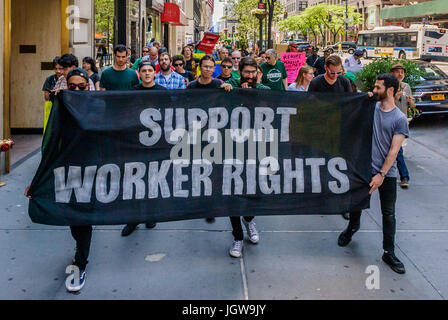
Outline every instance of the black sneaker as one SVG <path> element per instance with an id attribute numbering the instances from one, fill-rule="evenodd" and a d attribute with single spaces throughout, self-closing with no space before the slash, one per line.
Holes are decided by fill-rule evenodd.
<path id="1" fill-rule="evenodd" d="M 155 228 L 157 224 L 154 222 L 149 222 L 151 223 L 146 223 L 145 225 L 147 229 L 151 229 Z"/>
<path id="2" fill-rule="evenodd" d="M 348 245 L 351 241 L 354 234 L 360 228 L 352 229 L 347 228 L 339 235 L 338 240 L 338 245 L 342 247 L 344 247 Z"/>
<path id="3" fill-rule="evenodd" d="M 82 289 L 85 284 L 86 274 L 85 270 L 86 269 L 82 270 L 83 269 L 79 270 L 79 283 L 76 283 L 75 285 L 75 279 L 72 279 L 67 287 L 67 290 L 70 292 L 78 292 Z"/>
<path id="4" fill-rule="evenodd" d="M 391 269 L 397 273 L 402 274 L 406 273 L 405 272 L 405 268 L 403 263 L 396 257 L 394 253 L 384 252 L 382 259 L 386 264 L 390 266 Z"/>
<path id="5" fill-rule="evenodd" d="M 138 225 L 136 224 L 128 224 L 122 229 L 121 236 L 123 236 L 124 237 L 129 235 L 136 229 Z"/>
<path id="6" fill-rule="evenodd" d="M 204 220 L 208 223 L 214 223 L 215 222 L 215 218 L 213 217 L 209 217 L 211 218 L 207 218 Z"/>

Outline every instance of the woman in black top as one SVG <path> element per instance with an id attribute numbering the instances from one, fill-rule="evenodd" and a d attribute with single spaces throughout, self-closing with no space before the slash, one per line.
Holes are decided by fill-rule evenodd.
<path id="1" fill-rule="evenodd" d="M 185 65 L 185 60 L 183 56 L 181 55 L 177 55 L 173 57 L 172 65 L 174 66 L 176 72 L 183 76 L 184 77 L 186 81 L 186 85 L 191 82 L 195 80 L 195 78 L 192 72 L 191 71 L 187 71 L 184 69 Z"/>
<path id="2" fill-rule="evenodd" d="M 82 65 L 83 69 L 87 71 L 88 74 L 90 79 L 91 79 L 95 86 L 95 88 L 98 92 L 100 89 L 100 77 L 98 74 L 98 70 L 96 66 L 95 61 L 90 57 L 85 57 L 83 60 Z"/>
<path id="3" fill-rule="evenodd" d="M 194 58 L 193 56 L 193 52 L 190 46 L 185 46 L 182 51 L 182 55 L 184 56 L 185 60 L 185 70 L 192 72 L 196 78 L 196 70 L 197 64 L 199 60 Z"/>

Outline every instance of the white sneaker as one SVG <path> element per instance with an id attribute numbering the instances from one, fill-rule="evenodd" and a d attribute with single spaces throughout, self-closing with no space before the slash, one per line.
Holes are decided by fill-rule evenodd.
<path id="1" fill-rule="evenodd" d="M 247 222 L 244 218 L 242 219 L 247 231 L 250 241 L 255 244 L 259 242 L 259 235 L 257 230 L 255 226 L 256 226 L 255 222 L 252 220 L 251 222 Z"/>
<path id="2" fill-rule="evenodd" d="M 232 244 L 232 245 L 229 252 L 230 256 L 237 258 L 240 258 L 242 253 L 243 245 L 243 241 L 234 241 Z"/>

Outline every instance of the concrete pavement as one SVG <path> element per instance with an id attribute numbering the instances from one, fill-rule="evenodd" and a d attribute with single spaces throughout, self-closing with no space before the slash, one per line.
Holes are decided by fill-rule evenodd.
<path id="1" fill-rule="evenodd" d="M 398 275 L 381 261 L 381 217 L 377 192 L 373 196 L 370 208 L 363 213 L 361 229 L 348 247 L 340 248 L 336 243 L 339 232 L 347 225 L 341 216 L 279 216 L 257 217 L 256 221 L 260 234 L 260 244 L 253 245 L 245 241 L 242 259 L 231 258 L 227 253 L 232 240 L 230 221 L 226 218 L 218 218 L 214 224 L 207 224 L 204 219 L 163 223 L 159 223 L 155 229 L 147 230 L 142 224 L 137 231 L 127 238 L 120 237 L 121 226 L 95 226 L 85 288 L 78 294 L 68 294 L 65 288 L 65 267 L 70 263 L 74 253 L 74 242 L 67 227 L 57 227 L 33 224 L 27 214 L 27 200 L 23 195 L 24 188 L 31 181 L 40 160 L 39 154 L 28 159 L 3 178 L 8 184 L 0 190 L 0 288 L 0 299 L 242 299 L 446 299 L 448 295 L 448 209 L 448 129 L 448 118 L 439 117 L 418 120 L 411 125 L 412 138 L 407 141 L 405 156 L 411 175 L 411 184 L 408 190 L 398 189 L 397 216 L 397 255 L 405 264 L 407 271 L 406 275 Z M 380 289 L 366 289 L 367 266 L 377 266 L 379 271 Z"/>

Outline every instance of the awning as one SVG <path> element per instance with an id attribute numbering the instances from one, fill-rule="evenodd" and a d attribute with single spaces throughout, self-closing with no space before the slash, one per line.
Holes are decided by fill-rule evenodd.
<path id="1" fill-rule="evenodd" d="M 392 7 L 386 8 L 381 9 L 381 19 L 398 19 L 412 17 L 422 17 L 430 15 L 443 14 L 448 14 L 448 0 L 432 0 L 434 1 L 425 2 L 417 4 L 412 5 Z"/>
<path id="2" fill-rule="evenodd" d="M 161 22 L 168 23 L 178 26 L 187 26 L 188 24 L 187 19 L 185 15 L 176 3 L 164 3 L 164 13 L 161 14 Z"/>

